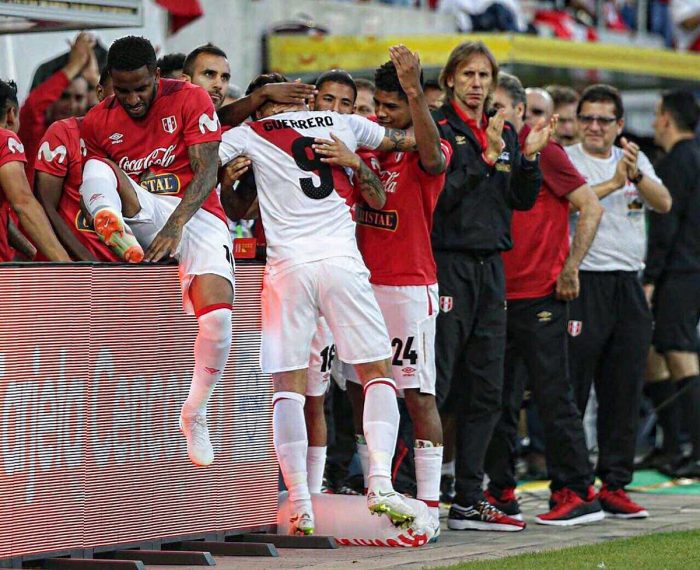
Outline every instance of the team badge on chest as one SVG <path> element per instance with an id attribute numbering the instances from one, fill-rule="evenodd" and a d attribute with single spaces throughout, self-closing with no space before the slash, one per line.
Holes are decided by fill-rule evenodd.
<path id="1" fill-rule="evenodd" d="M 449 296 L 440 296 L 439 301 L 439 307 L 442 312 L 446 313 L 451 311 L 453 307 L 453 297 Z"/>
<path id="2" fill-rule="evenodd" d="M 567 329 L 569 335 L 573 337 L 580 335 L 582 328 L 582 322 L 575 320 L 569 320 Z"/>
<path id="3" fill-rule="evenodd" d="M 170 134 L 174 133 L 177 128 L 177 124 L 175 116 L 170 116 L 162 118 L 162 123 L 163 129 L 166 133 Z"/>

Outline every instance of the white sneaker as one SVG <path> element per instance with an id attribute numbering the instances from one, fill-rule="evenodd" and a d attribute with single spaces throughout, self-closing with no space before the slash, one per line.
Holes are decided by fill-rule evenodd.
<path id="1" fill-rule="evenodd" d="M 398 527 L 405 528 L 409 527 L 416 517 L 416 514 L 412 507 L 404 500 L 404 497 L 395 491 L 391 491 L 384 493 L 380 491 L 370 491 L 367 496 L 367 502 L 370 513 L 379 515 L 386 514 L 393 524 Z"/>
<path id="2" fill-rule="evenodd" d="M 214 459 L 214 451 L 211 443 L 205 414 L 184 415 L 181 411 L 179 422 L 180 429 L 185 436 L 187 441 L 188 456 L 192 463 L 197 466 L 204 467 L 213 463 Z"/>
<path id="3" fill-rule="evenodd" d="M 301 513 L 294 513 L 290 518 L 289 535 L 296 535 L 309 536 L 314 534 L 315 525 L 312 514 L 306 512 Z"/>

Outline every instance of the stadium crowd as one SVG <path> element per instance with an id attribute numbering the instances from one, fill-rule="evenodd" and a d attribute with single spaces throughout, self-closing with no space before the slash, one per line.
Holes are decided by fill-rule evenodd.
<path id="1" fill-rule="evenodd" d="M 551 479 L 550 509 L 534 522 L 553 526 L 591 523 L 607 517 L 644 518 L 651 514 L 626 493 L 636 467 L 656 469 L 673 477 L 700 478 L 700 372 L 698 367 L 700 300 L 700 147 L 695 137 L 700 110 L 692 93 L 673 90 L 660 95 L 653 121 L 655 143 L 664 151 L 655 165 L 626 135 L 623 101 L 615 86 L 596 83 L 579 93 L 564 85 L 528 86 L 503 71 L 485 44 L 465 41 L 450 53 L 437 81 L 424 81 L 417 54 L 396 45 L 370 81 L 337 69 L 323 72 L 312 87 L 273 73 L 253 78 L 244 95 L 230 83 L 230 63 L 224 51 L 210 44 L 158 59 L 148 40 L 129 36 L 114 42 L 101 69 L 92 33 L 79 33 L 63 66 L 35 87 L 20 106 L 13 81 L 0 81 L 0 261 L 179 262 L 185 310 L 199 320 L 193 379 L 180 419 L 192 463 L 206 467 L 215 460 L 206 425 L 206 405 L 228 359 L 234 286 L 232 239 L 252 234 L 267 250 L 268 269 L 264 281 L 262 367 L 274 377 L 274 443 L 293 509 L 292 532 L 313 534 L 312 493 L 367 494 L 370 511 L 388 516 L 396 525 L 412 524 L 416 515 L 395 489 L 427 503 L 431 536 L 439 530 L 438 503 L 449 503 L 448 528 L 518 532 L 525 527 L 515 489 L 519 477 Z M 582 420 L 593 392 L 597 403 L 596 444 L 589 450 Z M 642 410 L 656 416 L 656 438 L 638 438 Z"/>

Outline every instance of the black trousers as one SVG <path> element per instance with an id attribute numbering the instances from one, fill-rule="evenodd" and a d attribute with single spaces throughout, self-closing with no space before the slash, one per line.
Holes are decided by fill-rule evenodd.
<path id="1" fill-rule="evenodd" d="M 484 255 L 437 251 L 435 255 L 438 271 L 440 303 L 436 332 L 437 403 L 441 411 L 455 414 L 457 419 L 456 480 L 457 502 L 462 505 L 471 505 L 483 498 L 482 490 L 484 457 L 500 412 L 506 332 L 505 283 L 501 259 L 498 253 Z"/>
<path id="2" fill-rule="evenodd" d="M 582 271 L 580 275 L 581 295 L 569 304 L 569 337 L 570 371 L 579 410 L 584 414 L 592 383 L 594 383 L 598 401 L 598 418 L 597 422 L 599 457 L 595 474 L 612 489 L 622 488 L 632 480 L 636 438 L 646 362 L 652 334 L 652 317 L 636 272 L 611 271 L 605 272 Z"/>
<path id="3" fill-rule="evenodd" d="M 567 352 L 567 305 L 553 296 L 543 298 L 509 301 L 507 315 L 507 340 L 502 411 L 487 453 L 485 467 L 490 479 L 489 488 L 497 497 L 504 489 L 516 487 L 517 481 L 515 475 L 515 452 L 519 414 L 527 378 L 542 424 L 545 441 L 545 453 L 552 492 L 566 486 L 581 496 L 586 496 L 588 488 L 593 482 L 593 471 L 588 456 L 581 415 L 575 402 L 568 371 Z M 516 374 L 516 367 L 519 360 L 525 363 L 527 374 Z"/>

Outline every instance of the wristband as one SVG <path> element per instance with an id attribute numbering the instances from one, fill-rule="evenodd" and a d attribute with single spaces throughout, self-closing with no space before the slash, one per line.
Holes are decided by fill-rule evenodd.
<path id="1" fill-rule="evenodd" d="M 640 170 L 638 170 L 637 176 L 633 177 L 635 178 L 630 178 L 630 182 L 634 184 L 635 185 L 639 184 L 642 180 L 644 176 L 644 173 Z"/>

